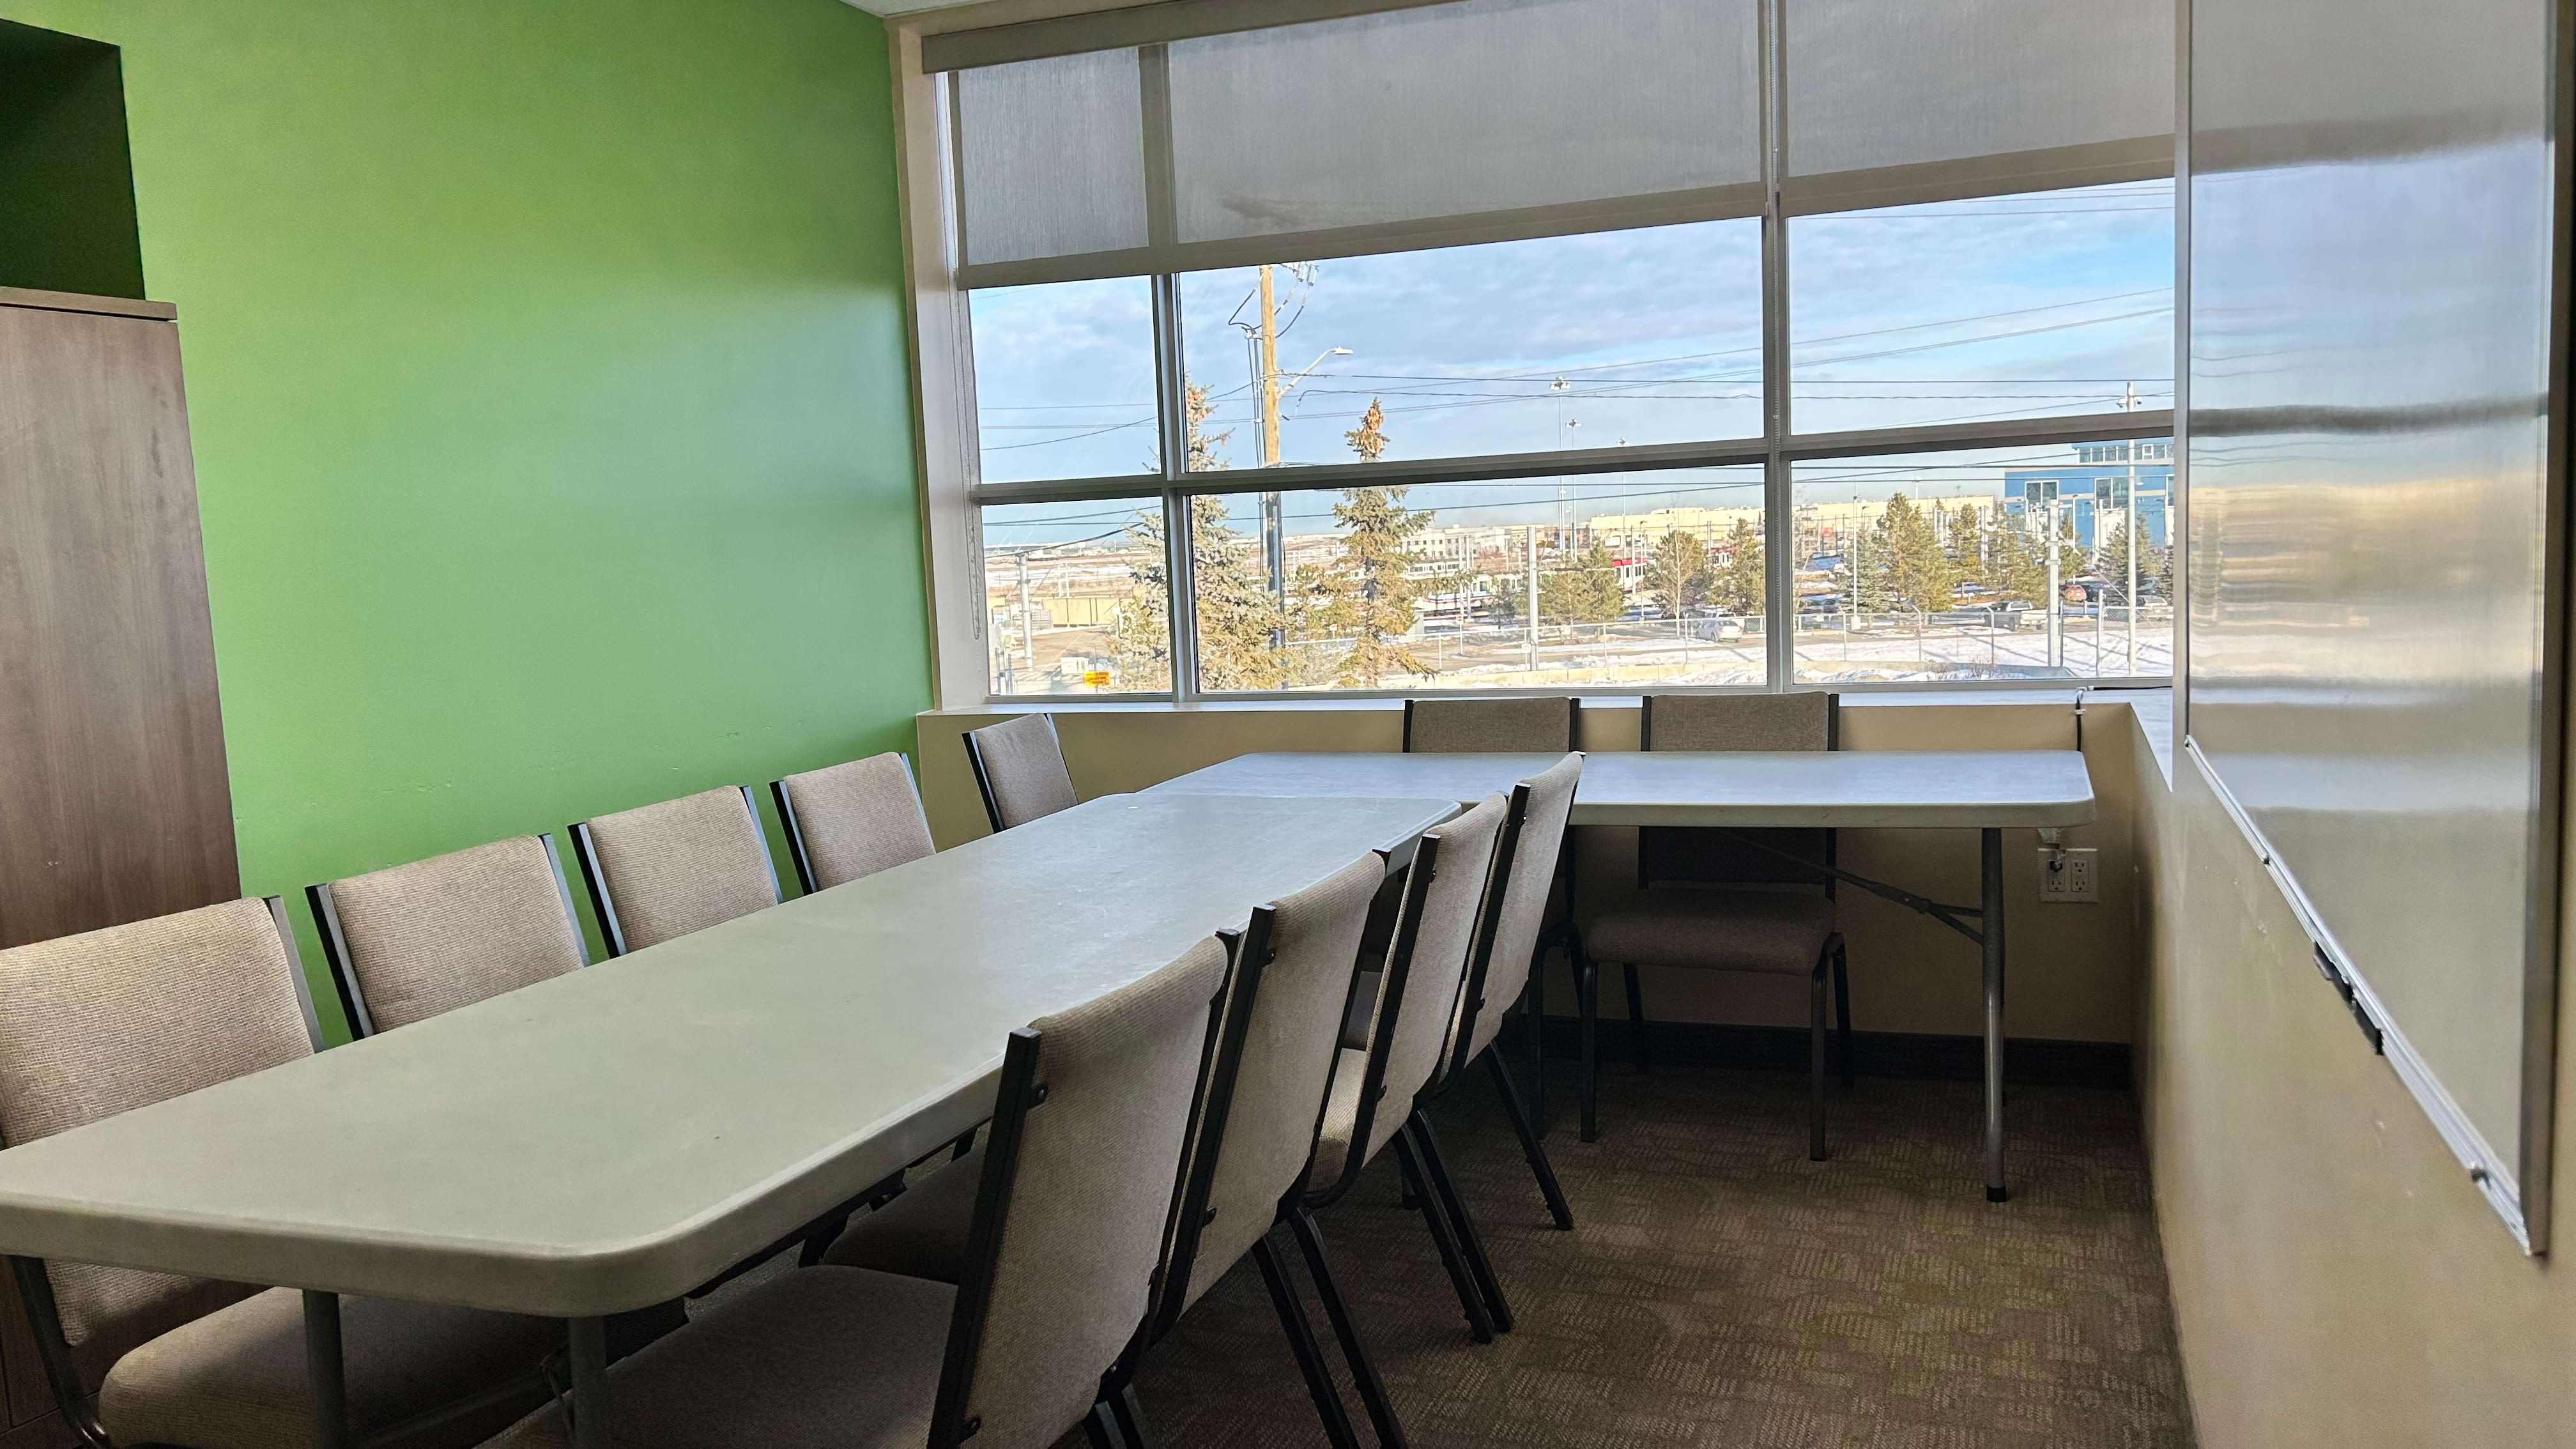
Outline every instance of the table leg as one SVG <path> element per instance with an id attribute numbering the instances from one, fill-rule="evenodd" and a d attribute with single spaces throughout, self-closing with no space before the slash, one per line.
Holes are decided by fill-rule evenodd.
<path id="1" fill-rule="evenodd" d="M 335 1292 L 304 1291 L 303 1300 L 308 1377 L 314 1402 L 316 1442 L 322 1449 L 346 1449 L 352 1442 L 348 1423 L 340 1305 Z"/>
<path id="2" fill-rule="evenodd" d="M 2001 830 L 1988 827 L 1981 832 L 1981 922 L 1985 1010 L 1985 1161 L 1988 1201 L 2003 1202 L 2008 1198 L 2004 1164 L 2004 1103 L 2005 901 Z"/>
<path id="3" fill-rule="evenodd" d="M 571 1411 L 574 1449 L 610 1449 L 605 1320 L 593 1317 L 567 1321 L 571 1380 Z"/>

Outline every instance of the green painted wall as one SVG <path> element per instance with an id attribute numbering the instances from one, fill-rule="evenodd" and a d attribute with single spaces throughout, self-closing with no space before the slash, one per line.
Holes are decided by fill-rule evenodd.
<path id="1" fill-rule="evenodd" d="M 0 0 L 0 16 L 119 45 L 149 295 L 179 307 L 245 888 L 262 894 L 725 783 L 748 782 L 904 744 L 930 685 L 904 349 L 888 76 L 880 22 L 835 0 Z"/>
<path id="2" fill-rule="evenodd" d="M 0 20 L 0 285 L 136 298 L 144 293 L 117 54 L 113 47 Z"/>

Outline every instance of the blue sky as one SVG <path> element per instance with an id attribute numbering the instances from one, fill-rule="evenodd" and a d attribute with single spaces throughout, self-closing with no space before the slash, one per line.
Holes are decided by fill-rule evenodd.
<path id="1" fill-rule="evenodd" d="M 1272 271 L 1279 298 L 1279 368 L 1300 380 L 1283 403 L 1282 462 L 1351 461 L 1344 437 L 1374 397 L 1384 403 L 1389 460 L 1753 436 L 1759 433 L 1759 221 L 1746 219 L 1336 260 Z M 2113 410 L 2130 382 L 2146 408 L 2170 405 L 2173 261 L 2171 184 L 2155 182 L 1792 219 L 1789 230 L 1793 411 L 1800 432 Z M 985 291 L 972 299 L 987 481 L 1149 472 L 1155 466 L 1149 315 L 1145 282 L 1133 279 Z M 1256 274 L 1249 268 L 1187 275 L 1181 287 L 1187 371 L 1218 403 L 1208 430 L 1233 469 L 1259 463 L 1248 344 Z M 1760 495 L 1752 475 L 1650 475 L 1576 484 L 1574 512 L 1637 511 L 1661 491 L 1687 502 L 1748 502 Z M 1441 489 L 1442 501 L 1472 505 L 1479 523 L 1557 518 L 1555 482 Z M 1095 530 L 1104 505 L 1070 505 L 1047 512 Z M 1974 470 L 1948 470 L 1942 492 L 1975 485 Z M 1033 541 L 1044 534 L 1016 527 L 995 541 Z"/>

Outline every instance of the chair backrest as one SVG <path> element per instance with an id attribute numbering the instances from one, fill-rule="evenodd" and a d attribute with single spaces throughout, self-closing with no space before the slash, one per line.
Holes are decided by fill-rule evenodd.
<path id="1" fill-rule="evenodd" d="M 1077 802 L 1051 715 L 1027 714 L 965 733 L 963 740 L 992 829 L 996 832 L 1070 808 Z"/>
<path id="2" fill-rule="evenodd" d="M 589 820 L 572 826 L 578 859 L 612 956 L 625 954 L 778 904 L 780 893 L 765 839 L 747 788 L 729 786 Z"/>
<path id="3" fill-rule="evenodd" d="M 517 837 L 363 875 L 310 886 L 306 890 L 343 1008 L 354 1034 L 366 1037 L 581 968 L 588 959 L 551 835 Z"/>
<path id="4" fill-rule="evenodd" d="M 1179 1162 L 1210 1044 L 1211 1009 L 1225 989 L 1229 953 L 1211 937 L 1136 983 L 1015 1032 L 1006 1051 L 995 1113 L 981 1155 L 984 1160 L 928 1443 L 935 1449 L 951 1449 L 971 1436 L 976 1449 L 1044 1449 L 1084 1418 L 1100 1392 L 1101 1377 L 1140 1335 L 1175 1196 Z"/>
<path id="5" fill-rule="evenodd" d="M 1369 911 L 1385 875 L 1384 862 L 1371 853 L 1321 882 L 1255 912 L 1238 949 L 1232 992 L 1255 990 L 1230 1091 L 1221 1103 L 1212 1092 L 1192 1146 L 1193 1167 L 1209 1172 L 1205 1203 L 1181 1214 L 1156 1331 L 1163 1331 L 1274 1226 L 1280 1203 L 1304 1182 L 1329 1089 Z"/>
<path id="6" fill-rule="evenodd" d="M 0 952 L 0 1144 L 21 1145 L 307 1056 L 317 1050 L 318 1025 L 281 901 L 243 899 Z M 69 1360 L 91 1384 L 124 1351 L 256 1290 L 155 1272 L 71 1263 L 47 1263 L 42 1273 L 20 1275 L 41 1337 L 53 1320 L 60 1337 L 39 1344 L 50 1370 Z"/>
<path id="7" fill-rule="evenodd" d="M 1423 698 L 1406 700 L 1403 749 L 1407 752 L 1440 753 L 1541 752 L 1559 754 L 1575 749 L 1580 703 L 1575 697 L 1538 697 L 1534 698 Z"/>
<path id="8" fill-rule="evenodd" d="M 1680 695 L 1647 696 L 1641 716 L 1641 745 L 1645 750 L 1802 752 L 1835 750 L 1840 742 L 1838 696 L 1823 691 L 1780 694 Z M 1832 879 L 1798 862 L 1831 863 L 1834 842 L 1830 831 L 1789 829 L 1741 832 L 1648 827 L 1639 832 L 1639 885 L 1829 885 Z"/>
<path id="9" fill-rule="evenodd" d="M 1438 1074 L 1479 932 L 1499 838 L 1509 809 L 1506 798 L 1496 793 L 1422 837 L 1412 865 L 1369 1030 L 1366 1060 L 1348 1161 L 1330 1166 L 1340 1175 L 1318 1192 L 1319 1199 L 1338 1196 L 1401 1129 L 1419 1096 Z"/>
<path id="10" fill-rule="evenodd" d="M 1499 843 L 1480 936 L 1469 971 L 1455 1034 L 1459 1047 L 1451 1059 L 1452 1071 L 1465 1068 L 1499 1036 L 1506 1006 L 1518 998 L 1528 982 L 1553 883 L 1570 810 L 1580 782 L 1582 755 L 1572 753 L 1553 767 L 1515 786 Z"/>
<path id="11" fill-rule="evenodd" d="M 910 766 L 901 753 L 890 752 L 774 781 L 771 788 L 804 892 L 811 894 L 936 852 Z"/>

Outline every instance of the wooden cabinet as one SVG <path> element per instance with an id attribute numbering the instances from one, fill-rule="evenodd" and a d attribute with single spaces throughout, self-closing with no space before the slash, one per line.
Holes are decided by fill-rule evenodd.
<path id="1" fill-rule="evenodd" d="M 163 304 L 0 288 L 0 948 L 229 900 L 240 891 L 175 313 Z M 0 1387 L 7 1419 L 0 1446 L 55 1442 L 63 1438 L 13 1292 L 0 1287 Z"/>

